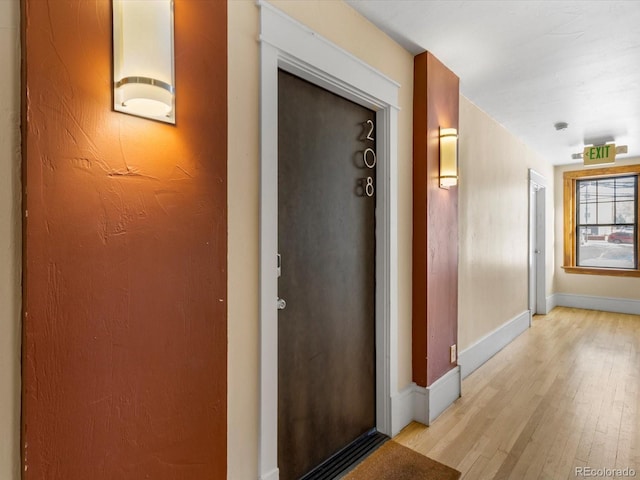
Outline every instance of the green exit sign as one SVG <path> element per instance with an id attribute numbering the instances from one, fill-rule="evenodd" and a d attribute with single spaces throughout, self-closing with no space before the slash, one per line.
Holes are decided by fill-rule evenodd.
<path id="1" fill-rule="evenodd" d="M 604 145 L 588 147 L 584 147 L 583 156 L 584 165 L 594 165 L 610 163 L 614 163 L 615 161 L 616 148 L 615 144 L 608 144 Z"/>

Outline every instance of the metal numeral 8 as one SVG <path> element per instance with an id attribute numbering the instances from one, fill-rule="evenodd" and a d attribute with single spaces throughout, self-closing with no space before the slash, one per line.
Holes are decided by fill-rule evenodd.
<path id="1" fill-rule="evenodd" d="M 371 197 L 375 194 L 375 190 L 372 177 L 369 176 L 364 179 L 366 183 L 365 184 L 364 189 L 366 196 Z"/>

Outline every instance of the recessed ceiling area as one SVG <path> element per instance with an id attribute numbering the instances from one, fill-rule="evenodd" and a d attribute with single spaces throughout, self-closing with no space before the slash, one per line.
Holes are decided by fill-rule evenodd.
<path id="1" fill-rule="evenodd" d="M 505 1 L 345 0 L 354 8 L 412 53 L 431 52 L 460 77 L 460 89 L 462 94 L 554 165 L 576 163 L 571 154 L 582 152 L 584 145 L 610 143 L 628 146 L 628 153 L 618 158 L 640 156 L 640 1 Z M 568 128 L 558 130 L 553 126 L 559 122 L 568 122 Z"/>

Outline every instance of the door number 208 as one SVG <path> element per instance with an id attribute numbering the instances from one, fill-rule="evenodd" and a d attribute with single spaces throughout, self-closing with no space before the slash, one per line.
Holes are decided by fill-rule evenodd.
<path id="1" fill-rule="evenodd" d="M 363 153 L 363 160 L 366 167 L 370 169 L 375 169 L 377 162 L 376 152 L 371 148 L 366 148 Z M 368 197 L 372 197 L 375 193 L 375 189 L 372 176 L 367 176 L 359 181 L 364 193 Z M 365 123 L 370 127 L 366 137 L 366 140 L 374 141 L 373 133 L 375 126 L 373 121 L 369 119 Z"/>

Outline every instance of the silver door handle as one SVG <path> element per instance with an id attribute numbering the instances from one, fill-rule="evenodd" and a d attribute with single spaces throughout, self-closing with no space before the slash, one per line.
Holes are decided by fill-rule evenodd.
<path id="1" fill-rule="evenodd" d="M 542 252 L 539 250 L 535 250 L 536 255 L 537 254 L 540 254 Z"/>
<path id="2" fill-rule="evenodd" d="M 286 307 L 286 301 L 283 299 L 278 297 L 277 302 L 277 309 L 280 310 L 284 310 Z"/>

